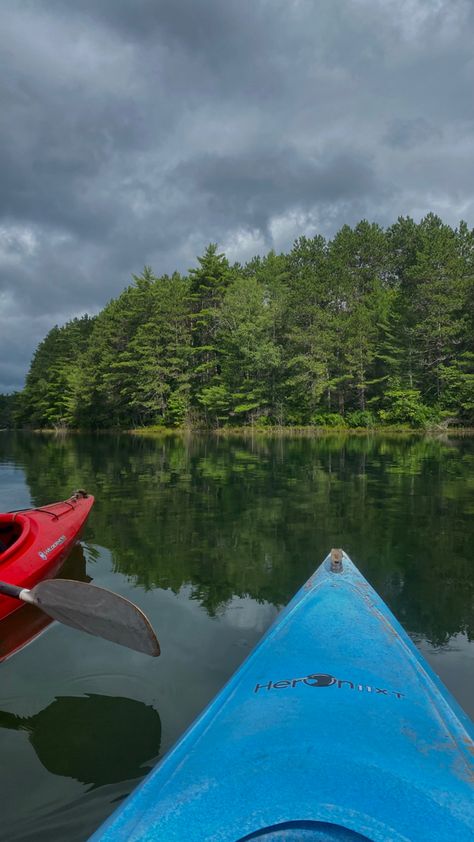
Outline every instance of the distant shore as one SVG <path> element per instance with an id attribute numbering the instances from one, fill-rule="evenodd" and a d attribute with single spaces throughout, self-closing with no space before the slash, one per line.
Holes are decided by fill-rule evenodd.
<path id="1" fill-rule="evenodd" d="M 186 426 L 168 427 L 157 425 L 127 429 L 119 428 L 97 429 L 93 430 L 62 427 L 50 428 L 0 428 L 0 432 L 45 434 L 52 435 L 76 435 L 80 434 L 101 435 L 119 434 L 139 436 L 153 436 L 159 438 L 209 435 L 222 438 L 243 437 L 275 438 L 279 437 L 292 438 L 304 437 L 309 438 L 319 438 L 333 436 L 367 436 L 371 435 L 449 437 L 474 436 L 474 427 L 412 427 L 401 425 L 385 425 L 353 428 L 345 427 L 287 426 L 260 426 L 256 425 L 240 426 L 224 426 L 215 428 L 193 427 Z"/>
<path id="2" fill-rule="evenodd" d="M 169 428 L 158 426 L 154 426 L 132 429 L 126 432 L 135 435 L 154 435 L 158 437 L 162 436 L 183 435 L 211 435 L 224 438 L 229 437 L 312 437 L 316 438 L 335 435 L 354 436 L 381 435 L 450 436 L 464 435 L 469 436 L 474 435 L 474 428 L 455 427 L 447 428 L 417 428 L 399 425 L 388 426 L 376 426 L 368 428 L 299 426 L 255 426 L 224 426 L 212 429 L 183 427 L 177 428 Z"/>

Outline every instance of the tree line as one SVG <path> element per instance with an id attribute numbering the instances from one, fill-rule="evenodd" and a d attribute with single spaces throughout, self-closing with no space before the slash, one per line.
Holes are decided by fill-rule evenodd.
<path id="1" fill-rule="evenodd" d="M 102 429 L 149 426 L 188 427 L 301 425 L 367 427 L 382 424 L 407 424 L 420 427 L 441 422 L 474 425 L 474 232 L 462 221 L 456 229 L 430 213 L 418 223 L 405 216 L 386 229 L 364 220 L 353 227 L 343 226 L 331 241 L 319 236 L 298 238 L 288 254 L 274 252 L 234 265 L 211 243 L 189 273 L 155 276 L 149 266 L 95 317 L 83 316 L 51 330 L 35 351 L 23 391 L 13 396 L 0 396 L 0 426 Z"/>

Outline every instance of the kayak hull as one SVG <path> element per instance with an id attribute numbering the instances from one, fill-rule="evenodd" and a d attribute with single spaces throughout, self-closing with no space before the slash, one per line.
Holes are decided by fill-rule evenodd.
<path id="1" fill-rule="evenodd" d="M 0 514 L 0 580 L 25 588 L 31 588 L 43 579 L 55 576 L 78 539 L 94 502 L 94 497 L 78 491 L 70 499 L 38 508 Z M 22 602 L 0 594 L 0 620 L 22 607 Z"/>
<path id="2" fill-rule="evenodd" d="M 333 572 L 329 556 L 280 616 L 252 654 L 164 760 L 94 836 L 92 840 L 213 840 L 225 842 L 247 839 L 352 839 L 466 842 L 474 837 L 474 732 L 472 724 L 417 651 L 397 621 L 345 554 L 341 571 Z"/>

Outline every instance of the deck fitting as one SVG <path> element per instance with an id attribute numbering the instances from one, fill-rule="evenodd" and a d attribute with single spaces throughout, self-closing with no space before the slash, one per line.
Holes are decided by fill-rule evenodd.
<path id="1" fill-rule="evenodd" d="M 340 573 L 343 569 L 342 561 L 343 553 L 342 549 L 332 548 L 330 555 L 330 568 L 331 572 Z"/>

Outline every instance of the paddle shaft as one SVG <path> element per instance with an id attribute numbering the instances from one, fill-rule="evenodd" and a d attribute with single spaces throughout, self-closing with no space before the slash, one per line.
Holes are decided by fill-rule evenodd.
<path id="1" fill-rule="evenodd" d="M 25 602 L 34 603 L 34 599 L 30 595 L 30 591 L 28 590 L 12 584 L 4 582 L 0 582 L 0 594 L 2 594 L 14 598 L 19 599 Z"/>

